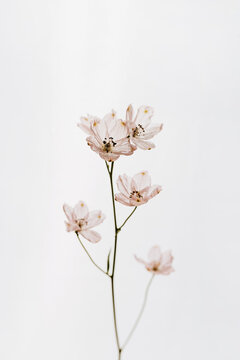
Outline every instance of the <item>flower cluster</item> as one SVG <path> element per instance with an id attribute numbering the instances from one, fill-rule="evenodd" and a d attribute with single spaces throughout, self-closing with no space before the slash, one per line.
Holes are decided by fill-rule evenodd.
<path id="1" fill-rule="evenodd" d="M 154 112 L 152 107 L 146 106 L 141 106 L 137 111 L 135 117 L 132 105 L 129 105 L 126 111 L 126 116 L 124 120 L 118 117 L 115 111 L 113 110 L 102 118 L 92 115 L 82 116 L 78 125 L 88 136 L 86 139 L 88 144 L 92 150 L 99 154 L 99 156 L 107 162 L 114 162 L 122 155 L 129 156 L 138 148 L 145 150 L 149 150 L 155 147 L 154 143 L 148 141 L 162 130 L 163 124 L 156 125 L 152 125 L 151 121 Z M 117 187 L 119 191 L 115 196 L 115 200 L 126 206 L 137 207 L 146 203 L 162 191 L 161 185 L 152 185 L 150 176 L 147 171 L 142 171 L 131 177 L 125 174 L 119 176 L 117 180 Z M 100 210 L 89 212 L 86 204 L 80 200 L 73 209 L 65 203 L 63 208 L 67 218 L 66 227 L 68 231 L 73 231 L 81 235 L 90 242 L 94 243 L 98 242 L 101 238 L 100 234 L 91 229 L 104 221 L 105 217 Z M 170 252 L 161 253 L 159 246 L 154 246 L 149 253 L 149 262 L 144 261 L 136 257 L 137 261 L 143 263 L 148 271 L 158 274 L 168 275 L 173 271 L 172 264 L 173 258 Z"/>
<path id="2" fill-rule="evenodd" d="M 99 154 L 100 157 L 106 161 L 112 162 L 118 159 L 120 155 L 128 156 L 133 154 L 134 151 L 138 148 L 145 150 L 149 150 L 155 147 L 155 145 L 147 140 L 151 139 L 162 130 L 163 125 L 151 125 L 151 119 L 153 115 L 153 109 L 148 106 L 141 106 L 138 110 L 135 117 L 133 115 L 133 109 L 132 105 L 129 105 L 126 111 L 126 116 L 125 120 L 118 118 L 116 112 L 113 110 L 101 119 L 95 116 L 89 115 L 80 118 L 81 122 L 77 124 L 83 131 L 89 135 L 86 140 L 91 149 Z"/>

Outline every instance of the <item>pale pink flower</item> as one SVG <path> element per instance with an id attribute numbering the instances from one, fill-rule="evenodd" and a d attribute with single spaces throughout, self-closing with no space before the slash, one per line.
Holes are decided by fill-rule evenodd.
<path id="1" fill-rule="evenodd" d="M 133 109 L 132 105 L 129 105 L 126 112 L 126 121 L 129 131 L 132 143 L 138 147 L 144 150 L 149 150 L 155 147 L 154 143 L 147 141 L 153 137 L 162 130 L 163 124 L 151 126 L 151 119 L 153 115 L 153 108 L 146 106 L 141 106 L 138 110 L 134 119 L 133 116 Z"/>
<path id="2" fill-rule="evenodd" d="M 115 200 L 125 205 L 130 206 L 138 206 L 144 204 L 148 201 L 155 196 L 161 192 L 161 186 L 157 185 L 151 185 L 151 178 L 147 171 L 142 171 L 131 178 L 125 174 L 118 177 L 117 182 L 117 186 L 120 193 L 115 195 Z"/>
<path id="3" fill-rule="evenodd" d="M 120 155 L 124 155 L 128 156 L 132 154 L 136 147 L 130 143 L 128 129 L 125 122 L 120 119 L 116 119 L 116 114 L 113 110 L 111 113 L 106 115 L 100 122 L 95 121 L 91 122 L 90 126 L 91 136 L 87 137 L 87 142 L 91 149 L 99 154 L 102 159 L 112 162 L 118 159 Z"/>
<path id="4" fill-rule="evenodd" d="M 95 231 L 90 229 L 102 223 L 106 216 L 99 210 L 89 212 L 87 205 L 83 201 L 79 201 L 73 208 L 64 203 L 63 208 L 66 215 L 68 221 L 65 221 L 66 225 L 66 229 L 68 232 L 72 231 L 77 232 L 85 238 L 91 242 L 95 243 L 102 239 L 101 238 L 100 234 Z"/>
<path id="5" fill-rule="evenodd" d="M 171 251 L 168 251 L 162 252 L 159 246 L 156 245 L 151 248 L 148 255 L 148 261 L 145 261 L 141 259 L 136 256 L 135 257 L 137 261 L 144 264 L 146 269 L 151 272 L 155 274 L 157 274 L 168 275 L 174 271 L 174 269 L 172 266 L 173 259 L 174 259 L 171 253 Z"/>

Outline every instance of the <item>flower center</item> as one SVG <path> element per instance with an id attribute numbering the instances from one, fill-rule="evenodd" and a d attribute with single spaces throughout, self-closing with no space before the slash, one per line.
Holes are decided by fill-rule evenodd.
<path id="1" fill-rule="evenodd" d="M 154 271 L 158 271 L 159 265 L 157 264 L 155 264 L 152 269 Z"/>
<path id="2" fill-rule="evenodd" d="M 79 227 L 81 229 L 89 223 L 83 218 L 82 219 L 78 219 L 77 218 L 76 223 Z"/>
<path id="3" fill-rule="evenodd" d="M 138 124 L 137 127 L 132 129 L 133 133 L 133 137 L 138 137 L 144 134 L 145 132 L 145 130 L 141 124 Z"/>
<path id="4" fill-rule="evenodd" d="M 143 197 L 140 193 L 139 191 L 132 191 L 130 194 L 129 198 L 134 200 L 138 202 L 140 202 L 142 197 Z"/>
<path id="5" fill-rule="evenodd" d="M 114 147 L 118 144 L 114 141 L 113 137 L 109 137 L 108 139 L 106 138 L 104 138 L 103 143 L 103 147 L 102 145 L 103 151 L 108 152 L 106 153 L 112 152 L 113 147 Z"/>

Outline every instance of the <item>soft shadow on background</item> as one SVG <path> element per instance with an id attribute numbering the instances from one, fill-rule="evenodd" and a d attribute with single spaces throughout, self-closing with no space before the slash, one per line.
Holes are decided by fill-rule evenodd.
<path id="1" fill-rule="evenodd" d="M 102 116 L 113 108 L 123 117 L 129 103 L 137 107 L 143 104 L 154 106 L 155 122 L 164 122 L 164 131 L 155 138 L 156 149 L 149 152 L 138 151 L 132 158 L 122 158 L 115 164 L 116 175 L 125 172 L 132 175 L 142 170 L 149 170 L 154 183 L 162 184 L 164 191 L 145 206 L 140 208 L 119 237 L 119 252 L 116 283 L 120 338 L 124 339 L 136 316 L 149 275 L 134 259 L 134 254 L 144 257 L 150 246 L 160 244 L 163 249 L 173 249 L 175 273 L 168 277 L 159 277 L 154 280 L 145 314 L 122 359 L 207 360 L 239 359 L 240 303 L 239 184 L 239 94 L 239 38 L 239 1 L 136 1 L 71 1 L 11 1 L 2 2 L 0 14 L 1 39 L 1 180 L 0 303 L 0 359 L 5 360 L 44 360 L 115 359 L 116 355 L 109 282 L 89 262 L 73 234 L 66 234 L 62 204 L 85 200 L 91 209 L 102 209 L 108 218 L 98 229 L 104 239 L 97 245 L 87 244 L 99 263 L 105 266 L 107 253 L 111 245 L 113 232 L 110 193 L 105 164 L 85 143 L 85 136 L 76 125 L 80 116 L 89 113 Z M 121 220 L 128 214 L 128 209 L 119 204 L 117 209 Z"/>

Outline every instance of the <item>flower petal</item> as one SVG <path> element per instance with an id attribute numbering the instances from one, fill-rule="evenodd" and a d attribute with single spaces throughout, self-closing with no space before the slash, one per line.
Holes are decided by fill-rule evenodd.
<path id="1" fill-rule="evenodd" d="M 63 207 L 64 212 L 66 216 L 70 223 L 71 222 L 74 220 L 73 215 L 73 208 L 66 204 L 64 204 Z"/>
<path id="2" fill-rule="evenodd" d="M 161 258 L 161 251 L 159 246 L 158 245 L 154 245 L 156 246 L 153 246 L 150 250 L 148 254 L 148 258 L 150 262 L 160 262 Z"/>
<path id="3" fill-rule="evenodd" d="M 100 122 L 94 122 L 91 124 L 91 128 L 93 132 L 99 143 L 101 143 L 104 138 L 105 138 L 107 133 L 107 129 L 105 121 L 101 120 Z"/>
<path id="4" fill-rule="evenodd" d="M 100 224 L 104 221 L 105 217 L 105 216 L 100 210 L 96 210 L 94 211 L 90 211 L 86 220 L 87 220 L 87 225 L 84 229 L 86 230 L 91 228 Z"/>
<path id="5" fill-rule="evenodd" d="M 91 230 L 84 230 L 79 233 L 84 237 L 84 238 L 93 243 L 96 243 L 100 241 L 101 240 L 101 236 L 98 232 Z"/>
<path id="6" fill-rule="evenodd" d="M 96 151 L 99 153 L 100 157 L 106 161 L 112 162 L 118 159 L 120 155 L 109 152 L 109 153 L 102 151 Z"/>
<path id="7" fill-rule="evenodd" d="M 158 194 L 162 191 L 162 187 L 159 185 L 155 185 L 151 186 L 148 192 L 148 198 L 150 199 L 157 195 Z"/>
<path id="8" fill-rule="evenodd" d="M 78 123 L 77 126 L 82 129 L 85 133 L 90 135 L 91 133 L 92 135 L 91 129 L 90 131 L 90 126 L 87 124 Z"/>
<path id="9" fill-rule="evenodd" d="M 144 264 L 146 267 L 148 264 L 148 263 L 142 259 L 138 257 L 136 255 L 134 256 L 136 260 L 140 263 Z"/>
<path id="10" fill-rule="evenodd" d="M 134 150 L 136 150 L 136 147 L 131 144 L 128 138 L 124 138 L 120 140 L 119 140 L 113 150 L 113 153 L 117 154 L 122 155 L 128 156 L 133 154 Z"/>
<path id="11" fill-rule="evenodd" d="M 132 190 L 131 185 L 131 183 L 132 179 L 128 176 L 125 174 L 121 175 L 120 175 L 117 180 L 117 186 L 119 191 L 127 197 L 129 197 Z"/>
<path id="12" fill-rule="evenodd" d="M 131 104 L 130 104 L 127 109 L 126 112 L 126 121 L 127 123 L 131 123 L 133 120 L 133 108 Z"/>
<path id="13" fill-rule="evenodd" d="M 69 224 L 66 220 L 65 223 L 66 227 L 66 231 L 70 232 L 72 231 L 76 231 L 80 230 L 79 226 L 75 223 L 73 222 L 69 222 Z"/>
<path id="14" fill-rule="evenodd" d="M 130 199 L 124 196 L 123 194 L 119 193 L 115 195 L 115 200 L 123 204 L 124 205 L 129 206 L 133 206 L 135 205 L 131 204 Z"/>
<path id="15" fill-rule="evenodd" d="M 143 171 L 133 176 L 134 184 L 136 188 L 133 190 L 135 190 L 139 191 L 145 189 L 147 187 L 151 186 L 151 178 L 148 173 L 147 171 Z"/>
<path id="16" fill-rule="evenodd" d="M 111 122 L 110 127 L 109 125 L 108 130 L 109 136 L 113 137 L 116 141 L 119 139 L 126 138 L 128 135 L 129 134 L 127 124 L 123 120 L 119 119 L 116 120 Z"/>
<path id="17" fill-rule="evenodd" d="M 82 201 L 79 201 L 75 206 L 73 210 L 75 219 L 81 219 L 85 218 L 88 214 L 89 213 L 87 205 Z"/>
<path id="18" fill-rule="evenodd" d="M 137 137 L 132 137 L 132 142 L 138 147 L 144 150 L 152 150 L 150 149 L 155 148 L 155 144 L 151 142 L 147 141 L 144 140 Z"/>
<path id="19" fill-rule="evenodd" d="M 86 138 L 87 144 L 90 146 L 92 150 L 98 152 L 101 148 L 102 150 L 102 143 L 103 142 L 99 141 L 99 137 L 91 136 L 90 136 Z"/>
<path id="20" fill-rule="evenodd" d="M 163 124 L 159 124 L 161 125 L 154 126 L 146 129 L 145 134 L 144 132 L 143 139 L 146 140 L 151 139 L 153 137 L 161 131 L 163 127 Z"/>
<path id="21" fill-rule="evenodd" d="M 142 106 L 138 109 L 137 114 L 135 119 L 135 123 L 137 124 L 141 124 L 144 128 L 148 127 L 151 121 L 151 117 L 152 117 L 154 112 L 152 107 L 146 106 Z"/>
<path id="22" fill-rule="evenodd" d="M 112 111 L 104 116 L 102 120 L 106 122 L 105 123 L 108 125 L 106 126 L 110 125 L 113 120 L 116 120 L 116 112 L 113 108 Z"/>

